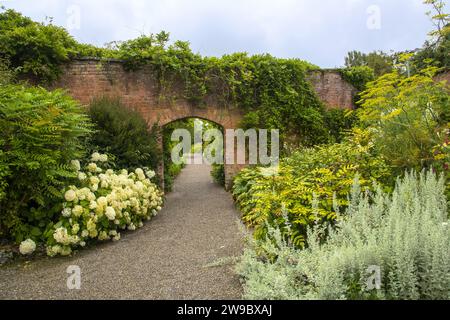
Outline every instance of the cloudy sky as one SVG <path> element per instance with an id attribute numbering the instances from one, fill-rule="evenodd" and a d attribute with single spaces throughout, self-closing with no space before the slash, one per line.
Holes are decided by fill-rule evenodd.
<path id="1" fill-rule="evenodd" d="M 78 41 L 100 45 L 111 41 L 131 39 L 143 33 L 154 33 L 164 30 L 170 32 L 173 39 L 190 41 L 194 51 L 199 52 L 204 55 L 216 56 L 239 51 L 244 51 L 252 54 L 267 53 L 280 57 L 294 57 L 307 60 L 322 67 L 333 67 L 342 65 L 347 52 L 354 49 L 366 52 L 380 49 L 385 51 L 396 50 L 413 49 L 421 46 L 432 28 L 431 24 L 425 13 L 427 9 L 422 0 L 148 0 L 0 0 L 0 5 L 15 9 L 36 20 L 41 21 L 47 16 L 53 17 L 56 24 L 69 28 Z"/>

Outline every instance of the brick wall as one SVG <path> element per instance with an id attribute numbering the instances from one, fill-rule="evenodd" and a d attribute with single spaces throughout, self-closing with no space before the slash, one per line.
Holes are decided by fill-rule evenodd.
<path id="1" fill-rule="evenodd" d="M 104 96 L 115 98 L 119 97 L 125 105 L 136 110 L 143 115 L 150 127 L 156 123 L 163 125 L 178 119 L 189 117 L 196 117 L 213 121 L 221 125 L 226 129 L 233 129 L 238 127 L 243 115 L 237 108 L 230 107 L 226 108 L 218 104 L 213 97 L 206 97 L 206 107 L 194 107 L 182 98 L 176 98 L 181 96 L 180 90 L 167 93 L 170 99 L 161 100 L 157 81 L 149 68 L 144 68 L 131 72 L 127 72 L 120 61 L 113 60 L 103 63 L 95 59 L 81 59 L 65 66 L 61 77 L 51 88 L 64 88 L 76 99 L 87 106 L 93 99 Z M 334 71 L 318 71 L 310 74 L 309 78 L 319 96 L 328 108 L 353 108 L 353 97 L 355 90 L 352 86 L 344 81 L 339 73 Z M 225 171 L 227 187 L 231 185 L 233 177 L 243 167 L 240 165 L 226 165 Z"/>
<path id="2" fill-rule="evenodd" d="M 308 77 L 309 80 L 315 89 L 319 97 L 323 102 L 327 108 L 334 108 L 347 109 L 354 108 L 354 97 L 357 92 L 357 89 L 343 79 L 342 75 L 337 70 L 319 70 L 310 73 Z"/>

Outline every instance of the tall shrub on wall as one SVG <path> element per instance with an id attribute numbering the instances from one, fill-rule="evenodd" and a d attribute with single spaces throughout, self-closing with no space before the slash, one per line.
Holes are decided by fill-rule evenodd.
<path id="1" fill-rule="evenodd" d="M 53 216 L 61 210 L 58 200 L 61 196 L 61 191 L 68 179 L 76 178 L 76 172 L 71 165 L 71 160 L 77 159 L 83 156 L 83 150 L 80 141 L 90 133 L 91 123 L 79 104 L 60 90 L 49 92 L 42 88 L 8 84 L 0 86 L 0 175 L 2 179 L 0 185 L 0 235 L 15 238 L 19 241 L 26 235 L 31 233 L 36 237 L 40 236 L 47 222 L 52 220 Z"/>

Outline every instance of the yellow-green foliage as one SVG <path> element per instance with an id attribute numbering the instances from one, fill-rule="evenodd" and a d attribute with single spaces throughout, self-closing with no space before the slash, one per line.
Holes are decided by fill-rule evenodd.
<path id="1" fill-rule="evenodd" d="M 361 109 L 359 109 L 359 115 L 363 124 L 372 129 L 377 150 L 390 164 L 398 168 L 397 173 L 401 174 L 405 169 L 412 168 L 418 170 L 433 165 L 434 159 L 433 149 L 437 146 L 443 144 L 448 134 L 448 124 L 450 120 L 450 102 L 448 91 L 443 84 L 436 82 L 433 78 L 437 70 L 433 67 L 429 67 L 410 77 L 402 75 L 399 70 L 385 75 L 368 85 L 366 91 L 362 93 Z"/>
<path id="2" fill-rule="evenodd" d="M 258 239 L 266 235 L 266 222 L 281 227 L 297 246 L 302 246 L 305 239 L 306 227 L 316 222 L 333 221 L 336 217 L 335 206 L 346 207 L 348 203 L 347 195 L 351 188 L 355 175 L 359 174 L 360 185 L 365 191 L 372 188 L 374 182 L 384 182 L 390 177 L 390 171 L 387 165 L 380 159 L 372 155 L 373 145 L 370 141 L 370 133 L 358 130 L 355 135 L 342 143 L 308 149 L 300 150 L 281 162 L 278 173 L 271 169 L 261 168 L 246 168 L 236 177 L 233 192 L 235 198 L 243 214 L 242 219 L 249 226 L 256 227 L 255 235 Z"/>

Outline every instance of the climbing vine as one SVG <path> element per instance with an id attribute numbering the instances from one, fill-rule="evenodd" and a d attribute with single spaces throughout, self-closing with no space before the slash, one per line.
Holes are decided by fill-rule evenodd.
<path id="1" fill-rule="evenodd" d="M 107 59 L 121 59 L 128 70 L 137 70 L 143 68 L 150 68 L 159 88 L 159 96 L 164 102 L 182 99 L 201 107 L 212 101 L 224 107 L 241 109 L 246 115 L 243 127 L 280 129 L 282 138 L 295 137 L 297 143 L 308 146 L 329 141 L 330 135 L 326 127 L 326 111 L 306 77 L 307 72 L 318 67 L 297 59 L 278 59 L 267 54 L 251 56 L 245 53 L 239 53 L 218 57 L 204 57 L 192 51 L 188 42 L 178 41 L 169 44 L 169 34 L 165 32 L 142 36 L 132 40 L 112 43 L 103 48 L 77 43 L 64 28 L 55 26 L 51 23 L 38 23 L 12 10 L 7 10 L 0 14 L 0 58 L 6 58 L 11 62 L 11 66 L 18 69 L 21 74 L 34 76 L 41 80 L 51 81 L 57 78 L 61 71 L 61 66 L 72 59 L 85 56 Z"/>

